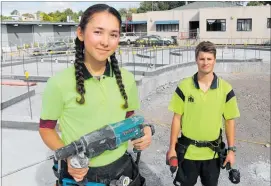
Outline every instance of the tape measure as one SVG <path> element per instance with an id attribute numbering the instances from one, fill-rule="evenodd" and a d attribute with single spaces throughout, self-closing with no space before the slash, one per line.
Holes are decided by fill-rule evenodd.
<path id="1" fill-rule="evenodd" d="M 130 178 L 126 176 L 121 176 L 119 179 L 119 184 L 116 186 L 128 186 L 130 183 Z"/>
<path id="2" fill-rule="evenodd" d="M 117 180 L 113 180 L 110 182 L 110 186 L 128 186 L 132 180 L 128 177 L 126 176 L 122 176 Z"/>

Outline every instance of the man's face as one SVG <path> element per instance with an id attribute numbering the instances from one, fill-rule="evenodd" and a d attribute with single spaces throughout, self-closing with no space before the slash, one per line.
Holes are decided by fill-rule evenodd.
<path id="1" fill-rule="evenodd" d="M 198 70 L 200 73 L 205 74 L 213 73 L 214 66 L 216 62 L 216 60 L 213 53 L 207 52 L 199 52 L 196 60 L 198 66 Z"/>

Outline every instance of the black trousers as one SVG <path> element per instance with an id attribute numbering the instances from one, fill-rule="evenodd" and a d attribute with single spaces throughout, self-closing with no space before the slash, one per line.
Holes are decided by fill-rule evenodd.
<path id="1" fill-rule="evenodd" d="M 220 162 L 219 158 L 215 158 L 217 159 L 205 160 L 190 160 L 184 159 L 179 165 L 175 180 L 179 182 L 180 186 L 194 186 L 197 182 L 199 175 L 201 179 L 201 183 L 205 186 L 217 186 L 220 173 Z"/>
<path id="2" fill-rule="evenodd" d="M 133 180 L 129 185 L 130 186 L 144 186 L 146 185 L 145 180 L 145 178 L 140 175 L 138 167 L 135 163 L 131 155 L 126 152 L 121 158 L 110 164 L 102 167 L 90 167 L 86 176 L 89 182 L 93 182 L 102 183 L 108 185 L 111 183 L 109 182 L 113 180 L 117 180 L 122 176 L 127 176 Z M 61 178 L 66 178 L 73 179 L 73 177 L 68 173 L 68 169 L 67 164 L 65 161 L 61 161 Z"/>

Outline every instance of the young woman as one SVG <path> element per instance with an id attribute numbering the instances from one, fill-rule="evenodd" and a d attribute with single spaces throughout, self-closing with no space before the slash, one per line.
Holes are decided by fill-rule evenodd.
<path id="1" fill-rule="evenodd" d="M 55 150 L 64 146 L 78 139 L 82 136 L 88 133 L 101 128 L 109 124 L 123 120 L 127 117 L 131 116 L 135 110 L 139 108 L 139 102 L 136 84 L 133 74 L 124 69 L 119 68 L 115 54 L 119 41 L 121 25 L 121 17 L 117 10 L 105 4 L 98 4 L 90 7 L 83 14 L 77 30 L 77 37 L 75 41 L 75 47 L 76 49 L 74 66 L 68 68 L 50 78 L 44 91 L 43 96 L 40 124 L 40 134 L 44 142 L 50 149 Z M 138 186 L 145 185 L 145 179 L 138 173 L 138 169 L 130 155 L 127 153 L 128 143 L 124 143 L 118 148 L 111 151 L 107 151 L 100 155 L 90 160 L 88 168 L 76 169 L 71 167 L 69 158 L 61 163 L 62 167 L 61 177 L 66 178 L 72 178 L 78 182 L 87 177 L 88 181 L 109 184 L 111 180 L 118 179 L 121 175 L 129 176 L 133 181 L 130 185 Z M 151 144 L 152 129 L 147 125 L 144 129 L 145 136 L 131 142 L 137 150 L 143 150 Z M 55 129 L 57 121 L 59 121 L 61 132 L 60 138 Z"/>

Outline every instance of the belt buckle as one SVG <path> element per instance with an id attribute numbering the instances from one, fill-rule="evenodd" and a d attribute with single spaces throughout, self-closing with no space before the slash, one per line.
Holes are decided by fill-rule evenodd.
<path id="1" fill-rule="evenodd" d="M 199 141 L 197 140 L 195 140 L 194 143 L 194 144 L 196 147 L 198 143 L 199 145 Z"/>

